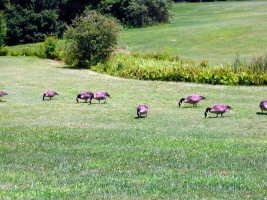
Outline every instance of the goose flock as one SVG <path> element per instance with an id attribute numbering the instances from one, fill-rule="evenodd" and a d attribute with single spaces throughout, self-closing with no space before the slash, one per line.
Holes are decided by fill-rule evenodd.
<path id="1" fill-rule="evenodd" d="M 105 105 L 107 98 L 111 98 L 111 96 L 106 92 L 100 91 L 93 93 L 89 91 L 83 91 L 77 95 L 76 100 L 78 104 L 80 99 L 83 99 L 85 103 L 87 103 L 89 99 L 89 103 L 92 104 L 92 100 L 95 99 L 100 103 L 101 100 L 103 100 Z M 212 107 L 207 107 L 204 113 L 205 119 L 209 113 L 217 114 L 216 115 L 217 118 L 220 113 L 221 117 L 226 112 L 232 109 L 230 106 L 223 104 L 216 104 Z M 178 104 L 179 107 L 181 107 L 182 103 L 186 103 L 191 104 L 194 106 L 192 107 L 197 107 L 197 103 L 198 103 L 206 98 L 205 97 L 197 94 L 191 94 L 185 98 L 181 98 L 181 99 Z M 147 105 L 139 105 L 137 108 L 137 118 L 141 118 L 143 114 L 147 119 L 147 114 L 149 110 L 149 109 Z M 43 93 L 43 100 L 44 102 L 45 98 L 49 98 L 51 100 L 54 96 L 59 95 L 58 93 L 52 90 L 49 90 Z M 265 100 L 260 102 L 259 106 L 263 114 L 263 111 L 267 111 L 267 100 Z M 9 94 L 3 91 L 0 91 L 0 101 L 2 101 L 1 98 Z"/>

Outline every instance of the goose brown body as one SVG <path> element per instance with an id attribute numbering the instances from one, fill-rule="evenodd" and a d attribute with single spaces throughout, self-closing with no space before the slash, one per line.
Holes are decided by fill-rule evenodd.
<path id="1" fill-rule="evenodd" d="M 100 100 L 104 100 L 104 103 L 106 103 L 106 99 L 109 97 L 110 99 L 111 97 L 107 92 L 99 91 L 95 93 L 94 93 L 93 97 L 90 98 L 90 100 L 91 102 L 93 98 L 98 100 L 99 104 L 100 102 Z"/>
<path id="2" fill-rule="evenodd" d="M 147 117 L 148 107 L 145 105 L 139 105 L 137 108 L 137 116 L 140 117 L 142 116 L 140 115 L 145 115 L 145 117 Z"/>
<path id="3" fill-rule="evenodd" d="M 260 109 L 261 108 L 263 114 L 263 111 L 267 111 L 267 100 L 263 100 L 265 101 L 261 101 L 259 105 Z"/>
<path id="4" fill-rule="evenodd" d="M 3 91 L 0 91 L 0 100 L 1 102 L 1 97 L 3 97 L 9 94 Z"/>
<path id="5" fill-rule="evenodd" d="M 216 118 L 217 116 L 218 118 L 218 114 L 222 114 L 220 115 L 223 116 L 223 114 L 231 109 L 231 107 L 227 105 L 221 104 L 217 104 L 212 107 L 213 108 L 208 107 L 205 112 L 204 114 L 206 118 L 207 115 L 209 111 L 211 113 L 217 114 Z"/>
<path id="6" fill-rule="evenodd" d="M 83 91 L 77 95 L 76 101 L 79 102 L 79 99 L 84 99 L 86 103 L 87 101 L 87 100 L 94 96 L 94 94 L 88 91 Z M 90 99 L 90 103 L 91 105 L 91 101 Z"/>
<path id="7" fill-rule="evenodd" d="M 196 104 L 204 99 L 206 98 L 200 95 L 194 94 L 192 94 L 190 95 L 185 98 L 181 98 L 181 99 L 178 105 L 179 105 L 179 107 L 181 106 L 182 102 L 186 103 L 193 104 L 193 108 L 194 107 L 198 105 Z"/>
<path id="8" fill-rule="evenodd" d="M 52 90 L 50 90 L 46 91 L 43 95 L 43 100 L 45 100 L 45 96 L 46 97 L 50 98 L 51 101 L 52 97 L 56 96 L 54 95 L 60 95 L 58 93 Z"/>

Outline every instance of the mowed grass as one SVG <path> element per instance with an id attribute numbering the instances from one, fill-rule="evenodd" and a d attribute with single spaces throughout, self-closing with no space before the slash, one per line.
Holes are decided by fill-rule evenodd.
<path id="1" fill-rule="evenodd" d="M 239 52 L 241 56 L 240 59 L 249 62 L 254 55 L 266 55 L 267 31 L 267 1 L 243 1 L 231 2 L 227 2 L 191 3 L 178 3 L 174 4 L 173 11 L 174 16 L 171 20 L 170 24 L 167 24 L 139 29 L 132 29 L 121 32 L 121 42 L 124 47 L 130 51 L 136 53 L 148 53 L 158 51 L 164 51 L 174 56 L 178 56 L 182 59 L 186 59 L 198 61 L 206 60 L 215 65 L 222 64 L 233 63 L 236 55 Z"/>
<path id="2" fill-rule="evenodd" d="M 217 86 L 183 83 L 142 81 L 123 79 L 98 74 L 91 71 L 71 69 L 57 62 L 29 57 L 1 57 L 0 89 L 10 93 L 0 101 L 0 153 L 1 170 L 0 195 L 2 199 L 262 199 L 267 198 L 267 156 L 266 114 L 260 115 L 259 101 L 267 99 L 265 87 L 239 87 Z M 91 106 L 87 103 L 75 103 L 76 95 L 83 90 L 96 91 L 100 90 L 107 91 L 113 97 L 104 104 L 99 104 L 95 100 Z M 216 103 L 224 103 L 234 108 L 222 117 L 215 118 L 213 114 L 204 119 L 204 110 Z M 207 98 L 195 108 L 186 104 L 178 107 L 179 100 L 191 93 L 201 94 Z M 148 118 L 136 119 L 136 107 L 144 102 L 150 109 Z M 53 100 L 42 101 L 43 92 L 51 88 L 59 93 Z"/>

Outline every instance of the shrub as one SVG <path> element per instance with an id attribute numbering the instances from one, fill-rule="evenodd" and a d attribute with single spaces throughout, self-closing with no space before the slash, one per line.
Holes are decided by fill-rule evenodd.
<path id="1" fill-rule="evenodd" d="M 0 48 L 0 56 L 7 56 L 8 54 L 8 50 L 5 48 Z"/>
<path id="2" fill-rule="evenodd" d="M 64 34 L 64 38 L 66 39 L 66 47 L 64 53 L 64 59 L 67 64 L 73 65 L 81 67 L 89 67 L 98 63 L 99 62 L 106 62 L 109 58 L 111 54 L 114 50 L 118 42 L 119 28 L 119 24 L 114 20 L 106 17 L 100 14 L 95 11 L 86 10 L 81 17 L 74 19 L 72 26 L 69 26 L 67 30 Z"/>
<path id="3" fill-rule="evenodd" d="M 168 23 L 172 15 L 170 11 L 171 11 L 172 7 L 172 1 L 170 0 L 133 0 L 129 2 L 129 6 L 125 8 L 126 12 L 126 18 L 128 22 L 129 23 L 133 26 L 140 27 L 150 25 L 157 23 Z"/>
<path id="4" fill-rule="evenodd" d="M 53 36 L 48 36 L 50 37 L 46 37 L 45 41 L 41 44 L 40 43 L 39 57 L 44 58 L 52 59 L 56 59 L 56 58 L 60 60 L 60 50 L 59 41 L 57 37 Z"/>

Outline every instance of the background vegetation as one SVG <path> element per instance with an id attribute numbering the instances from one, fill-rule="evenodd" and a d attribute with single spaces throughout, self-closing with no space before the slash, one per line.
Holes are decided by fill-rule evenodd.
<path id="1" fill-rule="evenodd" d="M 92 69 L 101 72 L 123 77 L 150 80 L 179 81 L 203 83 L 231 85 L 266 85 L 267 79 L 266 73 L 267 65 L 267 59 L 263 50 L 267 26 L 266 21 L 263 21 L 264 15 L 264 10 L 267 6 L 266 2 L 215 2 L 217 3 L 194 4 L 188 4 L 182 3 L 174 5 L 175 16 L 171 24 L 168 24 L 140 29 L 124 30 L 121 34 L 121 48 L 117 50 L 126 54 L 115 54 L 108 63 L 95 65 Z M 32 55 L 37 55 L 41 57 L 48 58 L 47 54 L 55 55 L 59 60 L 63 59 L 61 50 L 52 46 L 41 45 L 41 49 L 37 51 L 30 46 L 9 48 L 8 55 Z M 72 61 L 76 60 L 69 51 L 67 58 Z M 79 49 L 78 52 L 84 52 L 89 55 L 90 49 L 83 50 Z M 62 44 L 62 50 L 64 46 L 63 41 L 53 41 Z M 262 26 L 255 25 L 254 21 L 258 21 Z M 88 44 L 82 41 L 82 46 Z M 100 50 L 105 51 L 100 44 Z M 18 49 L 19 51 L 12 51 L 12 49 Z M 52 44 L 47 41 L 44 44 Z M 202 14 L 206 12 L 210 15 Z M 81 31 L 82 34 L 87 32 Z M 82 61 L 79 56 L 78 60 Z M 103 37 L 99 34 L 99 38 Z"/>
<path id="2" fill-rule="evenodd" d="M 266 99 L 266 87 L 222 86 L 154 81 L 142 81 L 112 77 L 95 73 L 91 71 L 72 69 L 54 61 L 29 57 L 1 57 L 0 89 L 10 93 L 0 101 L 1 116 L 0 140 L 1 188 L 0 193 L 1 199 L 150 199 L 263 199 L 267 197 L 266 156 L 266 115 L 260 115 L 259 101 Z M 112 98 L 107 100 L 107 104 L 99 104 L 94 100 L 92 105 L 85 103 L 76 103 L 75 99 L 78 93 L 85 89 L 94 92 L 101 90 L 109 92 Z M 234 108 L 222 117 L 216 118 L 211 114 L 208 118 L 204 118 L 204 110 L 216 103 L 224 103 Z M 197 93 L 207 97 L 195 109 L 185 103 L 179 108 L 178 103 L 180 99 L 192 93 Z M 142 103 L 148 104 L 150 110 L 147 118 L 136 119 L 136 107 Z M 42 93 L 48 89 L 52 89 L 60 93 L 53 100 L 42 101 Z"/>
<path id="3" fill-rule="evenodd" d="M 39 42 L 44 40 L 48 35 L 52 35 L 62 39 L 62 37 L 67 25 L 70 25 L 75 18 L 80 16 L 86 8 L 96 10 L 104 15 L 112 16 L 114 17 L 123 24 L 127 26 L 138 26 L 138 27 L 150 25 L 157 23 L 162 23 L 169 22 L 171 16 L 172 2 L 171 0 L 155 0 L 151 1 L 145 0 L 103 0 L 99 1 L 73 0 L 52 0 L 48 2 L 45 0 L 31 1 L 33 0 L 1 0 L 0 5 L 0 10 L 3 10 L 7 24 L 7 34 L 6 45 L 13 45 Z"/>

